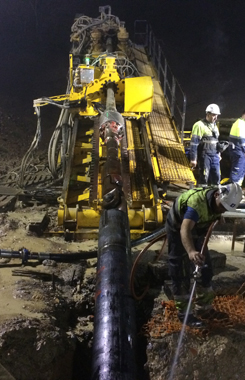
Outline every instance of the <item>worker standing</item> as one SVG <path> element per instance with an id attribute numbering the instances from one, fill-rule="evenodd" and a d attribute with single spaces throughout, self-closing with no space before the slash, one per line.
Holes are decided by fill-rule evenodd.
<path id="1" fill-rule="evenodd" d="M 229 152 L 231 160 L 230 181 L 238 183 L 241 187 L 242 185 L 245 173 L 245 110 L 244 110 L 241 117 L 234 122 L 230 131 L 229 141 L 230 143 L 229 148 Z"/>
<path id="2" fill-rule="evenodd" d="M 219 135 L 219 131 L 216 125 L 216 121 L 220 112 L 220 107 L 216 104 L 209 104 L 206 109 L 206 117 L 203 119 L 196 122 L 193 126 L 192 131 L 192 135 L 190 145 L 190 162 L 193 169 L 198 165 L 199 171 L 199 177 L 198 184 L 204 187 L 208 185 L 218 185 L 220 182 L 220 165 L 221 153 L 222 149 L 219 149 L 218 140 Z"/>
<path id="3" fill-rule="evenodd" d="M 214 293 L 211 284 L 213 274 L 211 262 L 207 246 L 202 255 L 200 252 L 210 225 L 216 220 L 220 220 L 221 214 L 227 211 L 234 211 L 238 206 L 242 198 L 242 191 L 239 185 L 235 183 L 230 183 L 219 187 L 196 188 L 185 192 L 178 197 L 169 211 L 166 222 L 166 228 L 168 243 L 169 272 L 172 282 L 172 290 L 179 319 L 183 323 L 189 302 L 190 292 L 191 266 L 193 272 L 196 266 L 200 267 L 201 278 L 197 279 L 196 289 L 195 310 L 192 303 L 187 319 L 187 325 L 194 327 L 202 327 L 202 322 L 197 316 L 205 318 L 205 313 L 209 315 L 216 312 L 212 308 L 212 302 L 214 298 Z"/>

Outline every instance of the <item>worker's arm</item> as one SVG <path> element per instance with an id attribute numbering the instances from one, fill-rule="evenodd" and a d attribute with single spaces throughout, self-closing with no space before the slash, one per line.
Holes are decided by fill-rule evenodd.
<path id="1" fill-rule="evenodd" d="M 192 168 L 195 168 L 197 164 L 197 154 L 198 146 L 201 140 L 203 133 L 201 125 L 201 123 L 200 121 L 195 123 L 192 129 L 192 132 L 190 144 L 190 163 Z"/>
<path id="2" fill-rule="evenodd" d="M 184 219 L 181 225 L 180 234 L 182 243 L 185 249 L 188 254 L 190 260 L 194 262 L 195 266 L 196 265 L 202 266 L 204 263 L 204 258 L 201 254 L 200 252 L 196 251 L 193 240 L 191 231 L 194 227 L 196 223 L 193 220 L 189 219 Z"/>

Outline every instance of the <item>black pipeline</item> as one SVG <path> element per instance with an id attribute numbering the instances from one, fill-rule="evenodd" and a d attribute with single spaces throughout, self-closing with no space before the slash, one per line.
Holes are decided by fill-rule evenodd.
<path id="1" fill-rule="evenodd" d="M 53 260 L 59 262 L 72 262 L 77 260 L 95 258 L 97 257 L 97 252 L 93 251 L 65 253 L 59 253 L 31 252 L 25 248 L 22 248 L 17 251 L 1 249 L 0 252 L 0 258 L 16 258 L 21 259 L 23 265 L 27 264 L 29 260 L 37 260 L 41 262 L 44 260 Z"/>
<path id="2" fill-rule="evenodd" d="M 106 159 L 102 173 L 102 186 L 103 206 L 99 227 L 98 254 L 96 286 L 92 368 L 92 380 L 136 380 L 136 373 L 134 352 L 135 328 L 135 318 L 134 301 L 130 293 L 130 284 L 129 277 L 131 266 L 130 232 L 127 211 L 127 204 L 124 196 L 121 169 L 121 163 L 118 157 L 118 146 L 124 133 L 124 119 L 116 110 L 114 95 L 114 83 L 109 83 L 107 87 L 107 98 L 106 109 L 100 118 L 100 134 L 106 145 Z"/>
<path id="3" fill-rule="evenodd" d="M 112 209 L 103 211 L 100 221 L 99 246 L 98 253 L 97 276 L 95 303 L 94 335 L 93 342 L 93 369 L 92 380 L 135 380 L 135 364 L 134 349 L 135 323 L 134 302 L 129 290 L 129 276 L 131 264 L 127 228 L 128 221 L 125 213 L 119 210 Z"/>
<path id="4" fill-rule="evenodd" d="M 0 249 L 0 258 L 17 258 L 21 259 L 23 264 L 26 264 L 30 259 L 35 260 L 42 261 L 47 259 L 52 260 L 59 262 L 72 262 L 81 259 L 86 259 L 97 258 L 97 251 L 87 251 L 64 253 L 58 253 L 36 252 L 30 252 L 27 248 L 22 248 L 17 251 L 4 249 Z M 151 241 L 157 237 L 162 235 L 165 231 L 165 227 L 162 227 L 148 234 L 144 234 L 139 238 L 131 241 L 131 247 L 135 247 L 144 243 Z"/>

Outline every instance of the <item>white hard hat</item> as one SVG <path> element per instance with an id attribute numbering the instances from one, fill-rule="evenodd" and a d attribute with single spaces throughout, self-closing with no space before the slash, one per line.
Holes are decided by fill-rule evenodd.
<path id="1" fill-rule="evenodd" d="M 220 115 L 220 109 L 218 105 L 216 104 L 212 104 L 208 105 L 206 109 L 206 113 L 209 112 L 213 114 Z"/>
<path id="2" fill-rule="evenodd" d="M 223 206 L 227 211 L 235 211 L 242 199 L 242 190 L 240 186 L 236 183 L 231 183 L 229 184 L 220 186 L 220 193 L 218 197 L 218 198 Z"/>

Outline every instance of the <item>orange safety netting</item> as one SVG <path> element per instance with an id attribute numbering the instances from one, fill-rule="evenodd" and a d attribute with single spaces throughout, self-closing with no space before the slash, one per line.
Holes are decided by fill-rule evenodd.
<path id="1" fill-rule="evenodd" d="M 218 328 L 222 328 L 233 327 L 237 325 L 245 325 L 245 299 L 241 289 L 245 288 L 244 284 L 235 295 L 221 296 L 214 297 L 213 308 L 216 312 L 209 315 L 207 313 L 204 318 L 200 318 L 205 321 L 205 328 L 200 329 L 196 329 L 186 326 L 186 331 L 202 336 L 206 336 L 214 330 Z M 180 331 L 182 327 L 182 325 L 177 316 L 177 311 L 175 307 L 174 301 L 167 301 L 162 303 L 163 308 L 163 312 L 152 317 L 143 327 L 143 334 L 155 338 L 160 338 L 168 334 Z M 220 313 L 224 313 L 227 315 L 222 318 Z"/>

